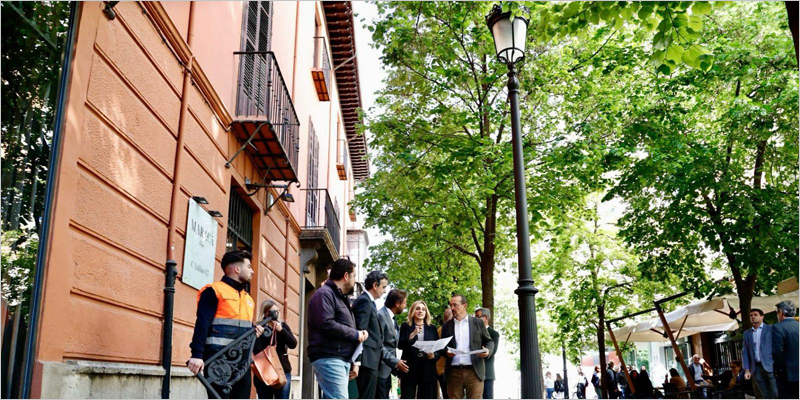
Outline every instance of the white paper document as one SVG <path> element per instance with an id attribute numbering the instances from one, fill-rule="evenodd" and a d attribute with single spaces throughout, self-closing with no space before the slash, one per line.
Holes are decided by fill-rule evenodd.
<path id="1" fill-rule="evenodd" d="M 412 346 L 416 348 L 425 353 L 433 353 L 440 350 L 444 349 L 450 341 L 452 337 L 448 337 L 434 341 L 416 341 Z"/>
<path id="2" fill-rule="evenodd" d="M 449 347 L 448 346 L 448 351 L 457 355 L 471 355 L 476 354 L 487 353 L 490 351 L 487 349 L 482 349 L 471 351 L 461 351 L 457 349 Z"/>
<path id="3" fill-rule="evenodd" d="M 360 343 L 359 344 L 351 358 L 351 362 L 355 362 L 358 356 L 362 353 L 363 349 L 363 343 L 364 342 Z"/>

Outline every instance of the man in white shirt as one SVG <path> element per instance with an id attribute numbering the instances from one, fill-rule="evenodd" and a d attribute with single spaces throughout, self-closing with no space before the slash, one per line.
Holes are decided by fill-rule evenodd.
<path id="1" fill-rule="evenodd" d="M 448 393 L 451 399 L 461 399 L 465 396 L 470 399 L 482 399 L 486 368 L 485 359 L 489 357 L 495 345 L 483 321 L 468 314 L 466 297 L 462 295 L 454 295 L 451 299 L 450 304 L 454 318 L 443 325 L 442 330 L 442 338 L 452 337 L 449 347 L 455 349 L 446 351 L 446 381 Z M 477 350 L 484 350 L 476 354 L 467 354 Z"/>

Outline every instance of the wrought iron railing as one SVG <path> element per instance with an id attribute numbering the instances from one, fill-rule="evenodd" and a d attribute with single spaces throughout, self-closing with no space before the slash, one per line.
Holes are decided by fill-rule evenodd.
<path id="1" fill-rule="evenodd" d="M 306 218 L 305 225 L 301 229 L 308 230 L 326 230 L 330 236 L 336 250 L 340 252 L 340 233 L 341 231 L 338 212 L 332 201 L 327 189 L 303 189 L 306 193 Z"/>
<path id="2" fill-rule="evenodd" d="M 273 52 L 267 51 L 238 51 L 233 54 L 241 56 L 236 104 L 236 118 L 258 119 L 265 117 L 278 138 L 292 166 L 297 167 L 299 143 L 299 120 L 288 89 Z"/>
<path id="3" fill-rule="evenodd" d="M 326 38 L 322 36 L 314 37 L 314 68 L 322 70 L 325 78 L 325 83 L 328 90 L 330 93 L 331 87 L 331 64 L 327 45 L 326 44 Z"/>

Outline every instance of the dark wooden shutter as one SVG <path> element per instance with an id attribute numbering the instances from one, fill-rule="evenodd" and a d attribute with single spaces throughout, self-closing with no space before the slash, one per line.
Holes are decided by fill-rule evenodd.
<path id="1" fill-rule="evenodd" d="M 271 64 L 267 60 L 265 54 L 258 55 L 245 55 L 243 59 L 243 68 L 240 74 L 244 95 L 251 99 L 251 103 L 254 109 L 248 110 L 247 114 L 265 114 L 268 100 L 267 95 L 268 76 L 270 76 L 268 69 Z M 244 24 L 243 40 L 243 50 L 248 52 L 257 51 L 270 51 L 272 12 L 272 1 L 248 1 Z"/>
<path id="2" fill-rule="evenodd" d="M 308 168 L 308 181 L 307 202 L 306 212 L 307 210 L 306 226 L 319 226 L 320 202 L 320 194 L 318 190 L 318 167 L 319 145 L 312 122 L 309 118 L 309 149 L 308 153 L 309 157 Z"/>

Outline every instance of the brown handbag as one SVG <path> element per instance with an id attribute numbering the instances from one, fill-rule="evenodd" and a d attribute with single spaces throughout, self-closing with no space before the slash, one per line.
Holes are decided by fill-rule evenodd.
<path id="1" fill-rule="evenodd" d="M 270 344 L 267 348 L 253 356 L 252 372 L 267 385 L 274 389 L 279 389 L 285 386 L 286 382 L 286 376 L 277 353 L 276 338 L 278 332 L 273 329 L 272 339 Z"/>

